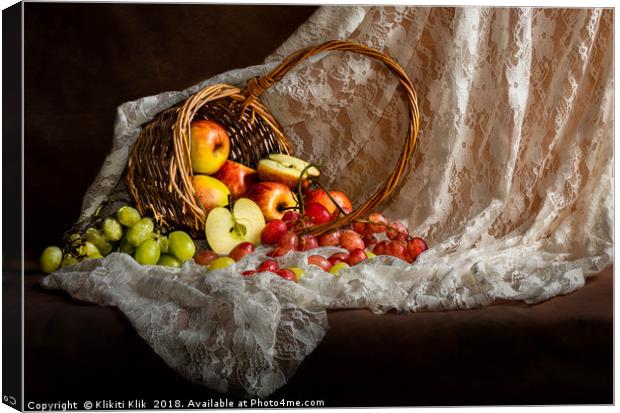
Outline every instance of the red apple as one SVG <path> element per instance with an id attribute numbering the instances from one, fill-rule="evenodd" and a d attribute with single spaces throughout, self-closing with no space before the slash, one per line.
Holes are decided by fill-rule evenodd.
<path id="1" fill-rule="evenodd" d="M 330 194 L 335 201 L 346 214 L 349 214 L 353 209 L 352 203 L 346 194 L 340 191 L 330 191 Z M 342 212 L 336 207 L 332 215 L 336 217 Z"/>
<path id="2" fill-rule="evenodd" d="M 328 212 L 333 218 L 337 217 L 340 212 L 325 190 L 316 188 L 318 189 L 307 189 L 304 193 L 304 197 L 306 204 L 313 202 L 317 202 L 321 204 L 326 208 Z M 330 191 L 329 194 L 344 211 L 348 213 L 352 211 L 352 204 L 349 198 L 342 191 Z"/>
<path id="3" fill-rule="evenodd" d="M 230 152 L 230 139 L 225 129 L 219 124 L 210 120 L 196 120 L 191 123 L 190 128 L 190 142 L 191 146 L 190 153 L 190 159 L 193 171 L 202 174 L 210 175 L 218 171 L 227 159 Z"/>
<path id="4" fill-rule="evenodd" d="M 227 205 L 229 192 L 228 188 L 219 180 L 210 176 L 202 175 L 194 175 L 192 181 L 196 197 L 206 213 L 217 207 L 222 207 Z"/>
<path id="5" fill-rule="evenodd" d="M 331 268 L 332 264 L 324 257 L 320 255 L 310 255 L 307 260 L 309 265 L 315 265 L 321 268 L 322 270 L 327 272 Z"/>
<path id="6" fill-rule="evenodd" d="M 296 206 L 296 200 L 290 188 L 281 183 L 275 182 L 260 182 L 251 186 L 246 196 L 254 201 L 260 208 L 267 222 L 276 219 L 282 219 L 286 209 Z"/>
<path id="7" fill-rule="evenodd" d="M 233 248 L 231 252 L 229 253 L 229 257 L 237 261 L 241 260 L 245 256 L 254 252 L 256 247 L 250 242 L 242 242 Z"/>
<path id="8" fill-rule="evenodd" d="M 258 182 L 258 176 L 256 170 L 253 169 L 241 164 L 230 160 L 226 160 L 219 170 L 212 176 L 219 180 L 227 186 L 230 191 L 232 198 L 235 199 L 242 197 L 252 185 Z"/>
<path id="9" fill-rule="evenodd" d="M 219 255 L 213 251 L 209 250 L 204 250 L 197 252 L 194 256 L 194 261 L 196 264 L 203 265 L 210 265 L 211 262 L 215 259 L 219 257 Z"/>

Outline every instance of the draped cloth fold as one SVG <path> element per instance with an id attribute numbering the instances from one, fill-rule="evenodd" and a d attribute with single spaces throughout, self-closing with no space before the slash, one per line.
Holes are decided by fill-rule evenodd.
<path id="1" fill-rule="evenodd" d="M 180 270 L 141 266 L 126 255 L 115 253 L 102 260 L 89 261 L 57 271 L 42 281 L 47 288 L 62 288 L 79 299 L 118 307 L 159 355 L 183 376 L 223 392 L 267 396 L 285 383 L 320 341 L 328 328 L 325 310 L 332 308 L 367 308 L 375 312 L 475 308 L 499 298 L 533 303 L 576 290 L 613 260 L 613 76 L 612 72 L 613 10 L 606 9 L 355 7 L 322 7 L 261 65 L 227 72 L 180 92 L 168 92 L 126 103 L 119 107 L 112 148 L 98 176 L 84 198 L 82 213 L 88 217 L 104 199 L 127 200 L 121 177 L 131 146 L 144 123 L 205 85 L 222 82 L 241 86 L 251 77 L 265 73 L 292 51 L 332 39 L 348 39 L 382 50 L 399 62 L 413 81 L 420 99 L 421 127 L 418 146 L 409 168 L 396 192 L 384 206 L 385 216 L 407 223 L 411 233 L 425 237 L 431 247 L 413 266 L 388 256 L 370 260 L 334 277 L 306 265 L 307 252 L 282 257 L 282 265 L 298 265 L 307 271 L 302 281 L 294 285 L 269 274 L 245 278 L 238 274 L 266 258 L 264 249 L 231 267 L 206 274 L 203 268 L 188 261 Z M 322 164 L 326 186 L 341 189 L 358 202 L 377 188 L 396 162 L 405 134 L 407 112 L 397 82 L 381 64 L 350 53 L 322 54 L 302 64 L 265 92 L 262 100 L 283 126 L 298 156 Z M 328 248 L 318 252 L 326 255 L 338 249 Z"/>

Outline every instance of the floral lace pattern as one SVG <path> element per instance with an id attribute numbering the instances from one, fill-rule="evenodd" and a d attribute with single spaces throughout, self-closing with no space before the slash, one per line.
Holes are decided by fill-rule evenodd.
<path id="1" fill-rule="evenodd" d="M 326 308 L 367 308 L 375 312 L 462 309 L 486 305 L 499 298 L 535 303 L 580 288 L 588 278 L 613 262 L 613 178 L 612 174 L 613 88 L 612 59 L 613 11 L 600 9 L 354 7 L 322 7 L 261 65 L 225 73 L 182 92 L 166 92 L 119 106 L 112 150 L 84 199 L 82 215 L 91 215 L 103 199 L 127 200 L 121 177 L 132 144 L 144 123 L 205 85 L 220 82 L 241 85 L 249 78 L 266 72 L 291 51 L 335 38 L 353 40 L 387 52 L 405 68 L 416 88 L 420 100 L 421 124 L 419 143 L 409 168 L 396 192 L 384 206 L 386 216 L 406 222 L 411 232 L 427 239 L 431 247 L 412 266 L 390 257 L 379 257 L 332 276 L 306 264 L 306 252 L 280 257 L 281 265 L 297 265 L 307 271 L 298 285 L 269 274 L 245 278 L 239 274 L 266 258 L 264 249 L 231 267 L 206 274 L 204 268 L 188 262 L 179 270 L 139 266 L 129 256 L 118 254 L 64 268 L 44 279 L 47 288 L 62 288 L 78 299 L 119 307 L 141 335 L 170 366 L 189 379 L 220 391 L 265 397 L 283 385 L 323 337 L 327 328 Z M 381 64 L 350 53 L 320 55 L 303 63 L 265 93 L 262 100 L 282 124 L 298 154 L 323 166 L 326 185 L 343 190 L 357 203 L 378 188 L 395 163 L 405 135 L 406 108 L 396 81 Z M 337 251 L 333 248 L 324 248 L 323 255 Z"/>

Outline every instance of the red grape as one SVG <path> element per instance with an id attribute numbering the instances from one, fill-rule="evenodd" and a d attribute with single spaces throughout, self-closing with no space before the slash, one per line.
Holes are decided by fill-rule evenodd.
<path id="1" fill-rule="evenodd" d="M 367 259 L 367 257 L 366 252 L 362 249 L 355 249 L 350 253 L 348 258 L 346 262 L 351 266 L 355 265 Z"/>
<path id="2" fill-rule="evenodd" d="M 215 259 L 219 257 L 219 255 L 213 251 L 209 250 L 202 250 L 195 254 L 194 259 L 195 263 L 201 265 L 210 265 L 211 262 Z"/>
<path id="3" fill-rule="evenodd" d="M 321 268 L 322 270 L 327 272 L 331 268 L 332 264 L 324 257 L 320 255 L 312 255 L 308 256 L 308 264 L 311 265 L 315 265 Z"/>
<path id="4" fill-rule="evenodd" d="M 362 238 L 366 247 L 371 247 L 377 243 L 378 242 L 377 238 L 374 235 L 366 233 L 364 234 L 363 234 Z"/>
<path id="5" fill-rule="evenodd" d="M 313 249 L 318 247 L 319 246 L 317 238 L 313 235 L 307 234 L 308 235 L 304 235 L 300 238 L 299 243 L 298 249 L 301 251 L 305 251 Z"/>
<path id="6" fill-rule="evenodd" d="M 278 242 L 278 246 L 287 249 L 295 250 L 298 247 L 299 243 L 299 239 L 298 235 L 293 232 L 289 231 L 286 231 L 280 238 Z"/>
<path id="7" fill-rule="evenodd" d="M 265 272 L 269 271 L 271 272 L 275 272 L 280 268 L 278 264 L 275 260 L 269 259 L 265 261 L 258 267 L 258 272 Z"/>
<path id="8" fill-rule="evenodd" d="M 280 220 L 271 220 L 263 229 L 261 235 L 261 239 L 262 243 L 268 245 L 272 245 L 276 244 L 282 235 L 288 231 L 287 225 L 284 221 Z"/>
<path id="9" fill-rule="evenodd" d="M 388 242 L 389 241 L 380 241 L 374 246 L 373 250 L 373 254 L 374 253 L 377 255 L 384 255 L 386 252 L 386 246 Z"/>
<path id="10" fill-rule="evenodd" d="M 387 243 L 385 253 L 394 257 L 399 258 L 405 261 L 409 262 L 413 261 L 409 254 L 407 250 L 407 246 L 406 242 L 399 240 L 395 240 Z"/>
<path id="11" fill-rule="evenodd" d="M 368 229 L 373 233 L 380 233 L 386 230 L 386 225 L 388 224 L 388 220 L 380 213 L 373 212 L 369 216 L 368 220 L 371 222 L 368 226 Z"/>
<path id="12" fill-rule="evenodd" d="M 339 262 L 347 262 L 349 255 L 350 254 L 344 253 L 336 253 L 331 255 L 328 259 L 328 260 L 331 265 L 332 266 Z"/>
<path id="13" fill-rule="evenodd" d="M 253 244 L 249 242 L 242 242 L 233 248 L 228 256 L 236 261 L 241 260 L 245 256 L 249 254 L 254 252 L 255 248 Z"/>
<path id="14" fill-rule="evenodd" d="M 413 259 L 417 258 L 421 253 L 428 249 L 428 245 L 423 239 L 418 237 L 415 237 L 407 242 L 408 251 L 410 255 Z"/>
<path id="15" fill-rule="evenodd" d="M 340 241 L 341 246 L 349 251 L 352 251 L 359 248 L 364 249 L 365 245 L 361 237 L 357 232 L 350 230 L 343 230 Z"/>
<path id="16" fill-rule="evenodd" d="M 288 229 L 290 230 L 294 225 L 301 217 L 300 213 L 296 211 L 293 210 L 289 210 L 283 215 L 282 219 L 286 224 Z"/>
<path id="17" fill-rule="evenodd" d="M 360 222 L 354 221 L 351 225 L 352 230 L 360 234 L 364 233 L 366 229 L 366 224 L 362 222 Z"/>
<path id="18" fill-rule="evenodd" d="M 284 247 L 277 247 L 267 253 L 268 256 L 273 257 L 280 257 L 285 255 L 293 251 L 292 249 Z"/>
<path id="19" fill-rule="evenodd" d="M 305 207 L 305 216 L 310 218 L 312 225 L 318 225 L 323 224 L 331 221 L 332 218 L 328 210 L 321 204 L 317 202 L 309 202 Z"/>
<path id="20" fill-rule="evenodd" d="M 320 246 L 338 246 L 340 243 L 341 231 L 339 230 L 334 230 L 324 234 L 319 237 L 318 242 Z"/>
<path id="21" fill-rule="evenodd" d="M 294 271 L 293 271 L 289 269 L 280 269 L 276 271 L 276 274 L 285 279 L 296 282 L 297 281 L 297 277 Z"/>
<path id="22" fill-rule="evenodd" d="M 405 241 L 408 236 L 408 231 L 407 227 L 403 224 L 399 222 L 392 222 L 386 230 L 387 237 L 391 240 L 398 240 Z"/>

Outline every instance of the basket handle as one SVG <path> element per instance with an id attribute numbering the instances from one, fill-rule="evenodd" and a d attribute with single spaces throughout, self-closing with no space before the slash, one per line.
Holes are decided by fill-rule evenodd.
<path id="1" fill-rule="evenodd" d="M 393 192 L 401 177 L 415 148 L 419 127 L 419 111 L 417 97 L 413 84 L 402 67 L 392 58 L 377 50 L 364 45 L 348 41 L 333 40 L 320 45 L 299 50 L 289 56 L 270 72 L 260 77 L 250 79 L 244 92 L 246 99 L 244 107 L 250 104 L 276 82 L 280 80 L 297 64 L 319 53 L 330 51 L 339 51 L 352 52 L 368 56 L 383 62 L 398 79 L 406 94 L 406 99 L 409 109 L 409 126 L 406 139 L 398 161 L 393 171 L 388 177 L 383 186 L 378 190 L 359 207 L 348 214 L 334 221 L 310 228 L 310 232 L 316 235 L 324 233 L 333 228 L 338 228 L 358 218 L 363 217 L 389 196 Z"/>

